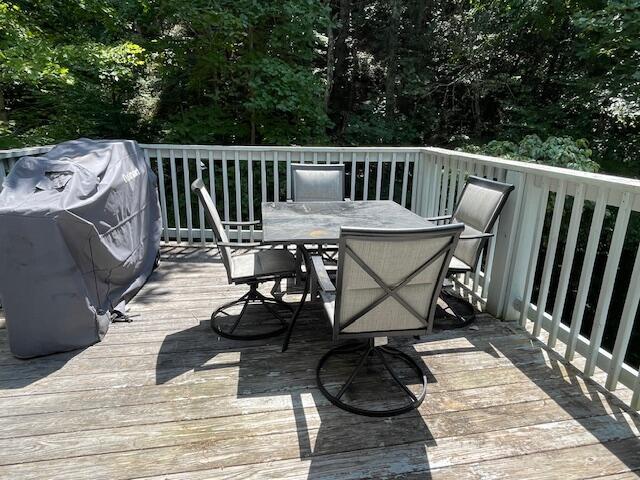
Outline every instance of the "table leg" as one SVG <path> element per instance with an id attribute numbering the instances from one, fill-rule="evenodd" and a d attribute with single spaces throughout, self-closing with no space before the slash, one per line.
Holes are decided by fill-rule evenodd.
<path id="1" fill-rule="evenodd" d="M 308 260 L 308 254 L 304 246 L 299 246 L 298 249 L 305 263 L 307 274 L 304 283 L 304 287 L 301 299 L 297 307 L 290 320 L 283 343 L 282 352 L 287 350 L 294 327 L 298 317 L 301 312 L 306 300 L 309 291 L 311 275 L 309 270 L 310 266 L 310 262 Z"/>

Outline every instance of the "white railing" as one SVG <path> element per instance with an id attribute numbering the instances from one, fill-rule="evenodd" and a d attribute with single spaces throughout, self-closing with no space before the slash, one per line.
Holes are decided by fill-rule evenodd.
<path id="1" fill-rule="evenodd" d="M 347 176 L 347 193 L 351 199 L 392 199 L 409 208 L 412 204 L 412 182 L 414 165 L 421 155 L 420 148 L 332 148 L 290 147 L 226 147 L 194 145 L 142 145 L 146 156 L 158 174 L 160 185 L 160 197 L 165 228 L 163 235 L 164 240 L 191 243 L 212 240 L 212 232 L 206 227 L 202 207 L 190 192 L 190 183 L 197 178 L 202 178 L 209 189 L 216 205 L 225 221 L 251 221 L 260 219 L 260 203 L 270 201 L 286 201 L 291 192 L 290 163 L 344 163 Z M 248 232 L 251 237 L 260 238 L 261 231 L 257 229 Z M 243 232 L 230 232 L 236 235 Z"/>
<path id="2" fill-rule="evenodd" d="M 352 199 L 391 199 L 425 217 L 451 213 L 467 176 L 473 174 L 514 184 L 515 188 L 495 229 L 495 241 L 491 242 L 476 272 L 455 278 L 459 287 L 498 318 L 516 321 L 559 351 L 571 362 L 578 352 L 584 362 L 580 366 L 587 376 L 593 375 L 597 366 L 606 373 L 606 388 L 615 390 L 619 382 L 635 392 L 632 402 L 634 408 L 640 409 L 640 379 L 638 371 L 624 362 L 640 300 L 640 249 L 636 255 L 630 279 L 624 287 L 624 303 L 612 353 L 601 346 L 617 275 L 630 217 L 640 210 L 640 181 L 482 156 L 435 148 L 258 147 L 234 147 L 159 144 L 142 146 L 147 159 L 158 175 L 164 228 L 163 240 L 203 245 L 212 240 L 212 232 L 206 227 L 202 207 L 190 192 L 190 183 L 196 178 L 203 178 L 224 220 L 259 220 L 261 201 L 286 201 L 291 192 L 290 163 L 344 163 L 347 176 L 347 194 Z M 594 285 L 594 270 L 606 214 L 616 217 L 611 240 L 604 243 L 608 253 L 603 273 L 596 279 L 600 285 L 592 331 L 588 337 L 581 334 L 587 300 Z M 45 153 L 49 146 L 0 152 L 0 183 L 18 157 Z M 580 232 L 588 232 L 582 265 L 573 265 Z M 567 301 L 572 275 L 580 278 L 573 302 Z M 252 238 L 260 238 L 261 231 L 256 229 L 244 233 Z M 565 310 L 572 312 L 568 324 L 561 322 Z M 584 212 L 592 210 L 590 222 L 583 221 Z M 553 301 L 552 312 L 545 311 L 549 300 Z M 231 236 L 241 236 L 243 232 L 231 231 Z M 538 266 L 540 251 L 545 256 Z M 564 212 L 570 200 L 570 214 Z"/>

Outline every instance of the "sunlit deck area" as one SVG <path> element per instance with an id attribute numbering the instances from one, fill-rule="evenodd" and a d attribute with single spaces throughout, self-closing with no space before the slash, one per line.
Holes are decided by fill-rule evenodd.
<path id="1" fill-rule="evenodd" d="M 429 377 L 428 395 L 418 411 L 393 418 L 369 418 L 347 413 L 330 404 L 316 388 L 315 368 L 319 358 L 332 344 L 329 326 L 318 303 L 307 303 L 287 352 L 281 353 L 281 338 L 241 343 L 215 337 L 207 319 L 215 307 L 239 295 L 243 288 L 229 286 L 216 248 L 164 246 L 161 265 L 129 307 L 133 323 L 114 323 L 103 342 L 84 350 L 25 361 L 17 360 L 9 353 L 6 330 L 0 328 L 0 477 L 8 479 L 77 478 L 107 479 L 142 478 L 182 479 L 279 478 L 634 478 L 640 469 L 640 417 L 625 406 L 633 393 L 624 386 L 611 393 L 598 384 L 605 374 L 597 370 L 592 380 L 585 380 L 579 370 L 516 325 L 480 313 L 474 329 L 437 330 L 430 336 L 391 341 L 420 362 Z M 351 395 L 360 394 L 356 384 Z"/>

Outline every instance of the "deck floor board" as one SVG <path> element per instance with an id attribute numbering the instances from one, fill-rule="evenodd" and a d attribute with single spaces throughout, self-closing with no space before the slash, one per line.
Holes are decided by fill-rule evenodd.
<path id="1" fill-rule="evenodd" d="M 640 416 L 626 407 L 632 393 L 624 387 L 612 394 L 602 388 L 603 372 L 597 372 L 592 379 L 584 379 L 578 369 L 513 325 L 481 314 L 474 330 L 436 330 L 433 335 L 394 341 L 404 351 L 423 362 L 430 381 L 426 399 L 418 411 L 391 419 L 362 418 L 336 409 L 321 395 L 315 384 L 315 365 L 322 353 L 332 346 L 330 330 L 319 305 L 307 304 L 288 352 L 280 353 L 281 337 L 245 343 L 218 339 L 207 325 L 213 308 L 244 293 L 244 288 L 227 285 L 225 272 L 215 249 L 165 246 L 161 265 L 129 307 L 134 323 L 113 325 L 102 343 L 80 351 L 23 361 L 10 356 L 6 330 L 0 328 L 0 478 L 13 479 L 156 479 L 303 478 L 307 479 L 366 478 L 422 479 L 427 478 L 635 478 L 640 470 Z M 365 378 L 355 386 L 358 391 L 371 391 L 371 398 L 384 406 L 386 394 Z M 263 318 L 257 313 L 252 317 L 257 323 Z M 341 381 L 337 370 L 334 384 Z"/>

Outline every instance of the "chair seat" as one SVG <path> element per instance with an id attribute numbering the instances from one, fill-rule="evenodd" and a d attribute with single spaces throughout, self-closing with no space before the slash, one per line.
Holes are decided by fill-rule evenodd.
<path id="1" fill-rule="evenodd" d="M 259 279 L 263 279 L 271 277 L 294 276 L 296 272 L 296 261 L 294 255 L 287 250 L 281 249 L 270 249 L 266 250 L 259 250 L 255 252 L 233 257 L 233 282 L 244 282 Z"/>
<path id="2" fill-rule="evenodd" d="M 467 264 L 461 260 L 454 256 L 451 259 L 448 270 L 448 274 L 460 273 L 464 273 L 472 271 L 472 268 Z"/>

